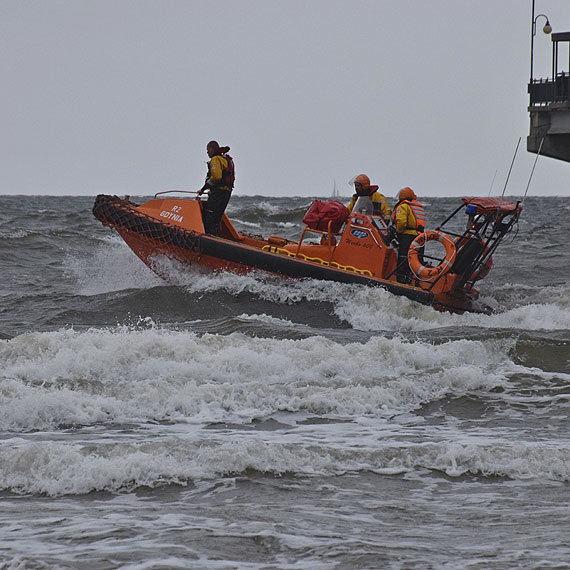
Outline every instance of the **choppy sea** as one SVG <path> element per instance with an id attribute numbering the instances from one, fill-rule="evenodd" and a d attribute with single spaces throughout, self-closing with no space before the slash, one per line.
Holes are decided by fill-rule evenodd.
<path id="1" fill-rule="evenodd" d="M 300 569 L 570 568 L 570 248 L 570 206 L 565 198 L 528 198 L 517 235 L 500 246 L 492 273 L 478 285 L 483 301 L 497 309 L 493 315 L 448 315 L 374 288 L 255 275 L 203 274 L 164 261 L 168 282 L 154 275 L 113 232 L 91 217 L 92 197 L 0 197 L 0 567 L 4 569 Z M 297 237 L 311 198 L 233 197 L 228 212 L 240 230 Z M 457 199 L 427 199 L 428 226 L 434 227 L 458 203 Z"/>

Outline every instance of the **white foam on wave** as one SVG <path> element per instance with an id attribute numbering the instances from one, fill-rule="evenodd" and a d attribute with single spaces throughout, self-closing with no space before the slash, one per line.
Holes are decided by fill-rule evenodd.
<path id="1" fill-rule="evenodd" d="M 462 315 L 436 311 L 430 307 L 417 304 L 405 298 L 395 296 L 385 291 L 374 289 L 356 291 L 351 297 L 337 301 L 335 308 L 336 314 L 351 324 L 356 329 L 371 331 L 392 330 L 420 331 L 443 327 L 472 327 L 526 330 L 564 330 L 570 328 L 570 306 L 568 302 L 570 291 L 565 288 L 557 293 L 560 297 L 553 302 L 553 295 L 548 295 L 545 300 L 549 302 L 527 304 L 489 315 L 468 313 Z"/>
<path id="2" fill-rule="evenodd" d="M 241 226 L 259 229 L 260 227 L 261 229 L 261 224 L 253 222 L 249 222 L 241 220 L 237 218 L 234 218 L 233 221 L 235 225 Z"/>
<path id="3" fill-rule="evenodd" d="M 356 329 L 367 331 L 422 331 L 445 327 L 462 327 L 505 328 L 533 330 L 561 330 L 570 328 L 570 286 L 543 288 L 540 292 L 541 303 L 534 297 L 526 304 L 489 315 L 467 313 L 460 315 L 436 311 L 432 307 L 419 304 L 404 297 L 394 295 L 381 288 L 311 280 L 298 280 L 270 277 L 262 273 L 253 273 L 243 276 L 230 273 L 201 273 L 186 271 L 166 260 L 161 269 L 169 279 L 194 294 L 221 290 L 233 295 L 248 292 L 262 299 L 284 304 L 306 301 L 331 303 L 335 314 Z"/>
<path id="4" fill-rule="evenodd" d="M 518 302 L 521 306 L 527 305 L 554 304 L 562 308 L 566 309 L 570 308 L 570 284 L 547 286 L 543 286 L 521 285 L 508 283 L 500 287 L 502 293 L 506 292 L 516 298 Z M 518 292 L 522 292 L 522 296 L 516 297 Z"/>
<path id="5" fill-rule="evenodd" d="M 254 207 L 267 213 L 271 215 L 274 214 L 278 214 L 283 212 L 283 209 L 282 205 L 271 203 L 267 201 L 262 200 L 255 203 Z"/>
<path id="6" fill-rule="evenodd" d="M 262 272 L 239 275 L 225 272 L 209 273 L 193 267 L 189 267 L 160 256 L 155 261 L 158 269 L 170 282 L 182 287 L 194 294 L 221 291 L 234 295 L 246 292 L 263 299 L 283 304 L 297 303 L 302 301 L 331 303 L 335 314 L 356 329 L 368 331 L 421 331 L 444 327 L 468 326 L 472 327 L 557 330 L 570 328 L 570 289 L 569 285 L 538 288 L 534 291 L 525 286 L 506 285 L 500 289 L 511 290 L 513 295 L 524 288 L 525 295 L 517 306 L 492 315 L 465 314 L 459 315 L 439 312 L 405 298 L 394 295 L 380 288 L 312 280 L 299 280 L 270 276 Z M 158 277 L 136 257 L 118 236 L 113 236 L 98 248 L 93 256 L 68 258 L 66 262 L 67 270 L 78 282 L 81 294 L 92 295 L 132 288 L 148 288 L 167 284 L 164 280 Z"/>
<path id="7" fill-rule="evenodd" d="M 191 422 L 249 421 L 254 418 L 264 418 L 281 411 L 340 416 L 384 415 L 409 411 L 424 402 L 436 400 L 447 394 L 460 394 L 507 384 L 507 374 L 518 369 L 510 359 L 507 341 L 481 341 L 458 340 L 435 345 L 425 342 L 409 342 L 400 338 L 374 337 L 365 343 L 340 344 L 323 337 L 311 337 L 299 340 L 264 338 L 255 338 L 239 333 L 224 336 L 157 329 L 137 330 L 121 327 L 112 330 L 62 331 L 25 334 L 0 344 L 0 359 L 5 363 L 0 376 L 0 389 L 5 396 L 0 405 L 0 426 L 7 430 L 47 429 L 61 425 L 87 425 L 110 421 L 115 422 L 176 420 Z"/>
<path id="8" fill-rule="evenodd" d="M 164 280 L 159 277 L 146 266 L 130 249 L 119 236 L 105 236 L 97 249 L 87 257 L 76 254 L 68 256 L 64 261 L 66 274 L 77 281 L 80 294 L 88 296 L 134 288 L 149 288 L 166 284 Z"/>
<path id="9" fill-rule="evenodd" d="M 461 444 L 446 442 L 415 444 L 400 444 L 394 441 L 381 443 L 373 447 L 358 445 L 345 446 L 277 441 L 267 441 L 251 435 L 247 438 L 204 439 L 192 441 L 179 437 L 170 437 L 142 443 L 113 442 L 87 445 L 60 443 L 32 443 L 0 448 L 0 489 L 20 493 L 40 493 L 53 496 L 85 494 L 94 491 L 126 491 L 142 487 L 156 487 L 172 484 L 185 485 L 192 482 L 240 474 L 250 470 L 276 475 L 291 473 L 303 476 L 336 475 L 366 471 L 392 475 L 427 469 L 455 477 L 470 473 L 481 476 L 498 476 L 519 479 L 539 478 L 562 481 L 570 480 L 570 449 L 526 442 L 510 445 L 494 442 Z"/>
<path id="10" fill-rule="evenodd" d="M 248 314 L 244 313 L 236 317 L 241 321 L 247 322 L 261 323 L 262 324 L 271 326 L 275 328 L 285 328 L 290 329 L 292 328 L 299 329 L 301 326 L 289 320 L 275 317 L 265 314 Z M 309 327 L 306 327 L 306 330 L 309 330 Z"/>
<path id="11" fill-rule="evenodd" d="M 18 229 L 20 230 L 8 231 L 0 231 L 0 239 L 6 240 L 11 239 L 20 239 L 32 234 L 30 230 Z"/>

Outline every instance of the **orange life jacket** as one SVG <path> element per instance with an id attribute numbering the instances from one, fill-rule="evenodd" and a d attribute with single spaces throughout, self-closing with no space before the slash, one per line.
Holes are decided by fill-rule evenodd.
<path id="1" fill-rule="evenodd" d="M 416 221 L 415 227 L 409 227 L 405 229 L 416 230 L 422 233 L 425 229 L 426 223 L 426 219 L 424 207 L 415 199 L 413 200 L 403 200 L 399 202 L 394 209 L 392 216 L 392 220 L 395 225 L 396 221 L 396 213 L 398 205 L 404 203 L 408 205 L 411 209 L 413 214 Z"/>

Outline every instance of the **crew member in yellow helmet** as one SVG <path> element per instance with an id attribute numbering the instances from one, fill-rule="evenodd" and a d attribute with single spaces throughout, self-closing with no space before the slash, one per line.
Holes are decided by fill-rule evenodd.
<path id="1" fill-rule="evenodd" d="M 373 215 L 380 215 L 387 221 L 390 219 L 391 209 L 385 196 L 378 191 L 378 185 L 371 185 L 369 177 L 363 173 L 354 178 L 355 193 L 352 197 L 351 201 L 348 206 L 349 211 L 352 211 L 359 197 L 369 197 L 373 206 Z"/>
<path id="2" fill-rule="evenodd" d="M 406 187 L 398 191 L 397 202 L 392 215 L 391 223 L 395 230 L 399 244 L 398 257 L 398 263 L 396 274 L 398 282 L 403 283 L 409 283 L 411 275 L 407 257 L 409 248 L 412 242 L 419 233 L 424 231 L 426 223 L 425 212 L 423 206 L 419 203 L 413 189 Z"/>

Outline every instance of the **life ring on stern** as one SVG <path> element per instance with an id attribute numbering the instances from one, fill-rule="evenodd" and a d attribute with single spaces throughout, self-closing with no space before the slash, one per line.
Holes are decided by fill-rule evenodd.
<path id="1" fill-rule="evenodd" d="M 419 234 L 410 245 L 408 253 L 408 262 L 411 269 L 416 276 L 421 280 L 430 282 L 445 274 L 453 266 L 457 251 L 455 243 L 453 239 L 443 232 L 431 230 Z M 419 258 L 420 249 L 429 241 L 439 241 L 445 248 L 445 257 L 443 261 L 435 267 L 430 267 L 422 265 Z"/>

